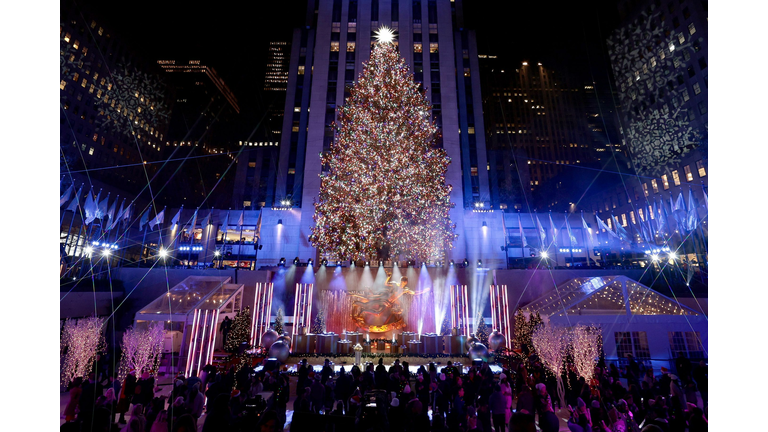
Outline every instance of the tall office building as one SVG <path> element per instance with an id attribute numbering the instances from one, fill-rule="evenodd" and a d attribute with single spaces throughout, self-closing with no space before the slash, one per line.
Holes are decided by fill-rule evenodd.
<path id="1" fill-rule="evenodd" d="M 271 41 L 269 43 L 264 86 L 264 91 L 286 91 L 287 87 L 290 61 L 290 43 L 283 41 Z"/>
<path id="2" fill-rule="evenodd" d="M 320 153 L 329 149 L 335 134 L 332 124 L 336 118 L 336 109 L 340 107 L 370 54 L 375 32 L 383 25 L 392 28 L 398 33 L 397 42 L 401 55 L 414 73 L 414 79 L 422 84 L 433 107 L 432 115 L 441 131 L 437 144 L 445 149 L 451 161 L 445 180 L 454 187 L 450 198 L 456 205 L 450 216 L 457 225 L 456 231 L 463 241 L 464 209 L 490 205 L 479 71 L 474 32 L 464 28 L 461 1 L 438 0 L 309 0 L 305 26 L 294 31 L 276 183 L 276 197 L 266 205 L 281 206 L 280 202 L 289 201 L 296 214 L 299 234 L 289 241 L 296 243 L 296 252 L 303 256 L 313 256 L 316 252 L 307 241 L 313 221 L 314 208 L 312 204 L 319 193 L 321 167 Z M 463 257 L 463 247 L 457 253 Z"/>
<path id="3" fill-rule="evenodd" d="M 164 142 L 167 138 L 169 116 L 173 105 L 173 90 L 164 83 L 156 66 L 133 51 L 109 30 L 97 14 L 71 1 L 62 1 L 61 6 L 60 47 L 60 137 L 62 174 L 88 169 L 90 178 L 112 184 L 128 192 L 138 193 L 157 169 L 156 165 L 142 163 L 159 160 Z"/>
<path id="4" fill-rule="evenodd" d="M 622 23 L 608 40 L 608 49 L 621 105 L 623 137 L 638 174 L 652 176 L 668 174 L 688 158 L 689 153 L 701 152 L 706 157 L 708 115 L 707 110 L 708 79 L 707 58 L 708 37 L 707 20 L 707 2 L 679 0 L 662 1 L 658 0 L 638 1 L 625 0 L 619 6 Z"/>
<path id="5" fill-rule="evenodd" d="M 494 208 L 505 207 L 509 210 L 516 209 L 526 211 L 551 205 L 550 199 L 539 195 L 550 195 L 551 191 L 543 187 L 562 173 L 567 166 L 581 166 L 595 162 L 595 153 L 592 149 L 585 96 L 583 89 L 538 62 L 523 61 L 513 66 L 496 64 L 486 55 L 481 61 L 488 64 L 483 70 L 484 78 L 486 133 L 489 138 L 489 168 L 492 181 L 491 187 Z"/>

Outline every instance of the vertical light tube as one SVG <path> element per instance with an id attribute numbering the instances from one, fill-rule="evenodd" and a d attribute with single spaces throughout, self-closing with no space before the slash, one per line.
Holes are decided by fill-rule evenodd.
<path id="1" fill-rule="evenodd" d="M 208 326 L 208 310 L 205 310 L 204 318 L 202 320 L 203 326 L 201 334 L 202 340 L 199 349 L 197 365 L 194 369 L 195 371 L 199 371 L 200 367 L 200 364 L 202 360 L 202 353 L 204 349 L 206 333 L 206 329 Z"/>
<path id="2" fill-rule="evenodd" d="M 211 363 L 213 359 L 213 356 L 215 352 L 215 345 L 217 333 L 217 326 L 220 310 L 215 310 L 215 318 L 212 312 L 212 325 L 211 330 L 212 338 L 212 342 L 209 341 L 209 352 L 207 355 L 207 359 L 206 363 Z"/>
<path id="3" fill-rule="evenodd" d="M 252 315 L 251 332 L 249 341 L 252 346 L 254 342 L 255 329 L 256 330 L 258 324 L 257 319 L 257 312 L 259 300 L 259 295 L 261 288 L 261 283 L 257 283 L 255 287 L 254 300 L 252 311 Z"/>
<path id="4" fill-rule="evenodd" d="M 192 361 L 194 350 L 194 346 L 196 343 L 197 326 L 196 326 L 200 309 L 195 309 L 193 313 L 193 321 L 192 330 L 190 334 L 190 340 L 188 348 L 188 352 L 185 369 L 185 376 L 189 376 L 189 372 Z"/>

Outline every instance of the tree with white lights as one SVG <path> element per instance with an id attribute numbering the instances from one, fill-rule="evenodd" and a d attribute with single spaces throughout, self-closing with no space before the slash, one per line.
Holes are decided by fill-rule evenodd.
<path id="1" fill-rule="evenodd" d="M 573 328 L 571 340 L 573 362 L 578 374 L 586 380 L 586 382 L 590 382 L 594 376 L 595 367 L 601 351 L 602 341 L 602 336 L 600 328 L 595 326 L 579 324 Z"/>
<path id="2" fill-rule="evenodd" d="M 565 360 L 568 353 L 569 341 L 569 333 L 567 329 L 563 327 L 550 324 L 540 326 L 533 332 L 531 340 L 539 358 L 547 369 L 556 377 L 557 383 L 557 390 L 561 408 L 565 406 L 565 393 L 562 376 L 565 366 Z"/>
<path id="3" fill-rule="evenodd" d="M 60 352 L 63 357 L 62 378 L 62 384 L 66 386 L 76 378 L 85 376 L 90 372 L 97 354 L 105 351 L 106 345 L 103 333 L 103 319 L 94 317 L 75 320 L 67 319 L 64 325 L 60 343 Z"/>
<path id="4" fill-rule="evenodd" d="M 454 205 L 450 200 L 451 186 L 445 183 L 445 176 L 450 160 L 445 151 L 434 146 L 437 129 L 430 115 L 431 106 L 393 43 L 394 35 L 390 29 L 382 28 L 377 33 L 377 40 L 369 60 L 340 110 L 336 137 L 329 152 L 322 155 L 323 171 L 319 199 L 315 204 L 314 225 L 310 239 L 311 244 L 336 259 L 361 260 L 389 253 L 390 258 L 402 254 L 421 261 L 440 258 L 445 250 L 453 247 L 455 225 L 450 220 L 449 211 Z"/>
<path id="5" fill-rule="evenodd" d="M 136 370 L 138 374 L 145 370 L 157 371 L 161 357 L 165 334 L 164 327 L 162 322 L 150 322 L 146 330 L 140 330 L 129 326 L 124 333 L 121 346 L 122 350 L 122 357 L 119 372 L 119 379 L 123 380 L 130 370 Z"/>

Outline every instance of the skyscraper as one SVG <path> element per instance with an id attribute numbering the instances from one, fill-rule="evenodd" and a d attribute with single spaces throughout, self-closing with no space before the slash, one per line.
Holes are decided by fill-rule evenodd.
<path id="1" fill-rule="evenodd" d="M 461 1 L 437 0 L 377 0 L 369 1 L 347 0 L 309 0 L 305 27 L 294 30 L 279 160 L 276 179 L 276 195 L 270 205 L 287 201 L 300 213 L 299 255 L 314 255 L 314 250 L 306 241 L 313 223 L 313 199 L 318 196 L 321 170 L 320 153 L 329 149 L 335 134 L 332 124 L 336 118 L 336 109 L 343 104 L 354 81 L 369 57 L 374 33 L 382 26 L 390 27 L 398 33 L 397 43 L 402 56 L 413 72 L 415 81 L 422 83 L 433 106 L 432 115 L 441 131 L 436 144 L 445 149 L 452 161 L 446 176 L 447 183 L 454 187 L 450 198 L 456 205 L 451 217 L 457 224 L 456 232 L 463 233 L 463 210 L 480 206 L 490 206 L 479 72 L 474 32 L 464 28 Z"/>

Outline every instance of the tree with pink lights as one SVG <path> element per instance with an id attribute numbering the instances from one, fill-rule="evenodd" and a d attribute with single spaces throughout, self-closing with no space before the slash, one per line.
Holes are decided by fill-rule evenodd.
<path id="1" fill-rule="evenodd" d="M 572 329 L 572 336 L 573 362 L 579 376 L 585 378 L 586 382 L 590 382 L 593 378 L 596 364 L 601 351 L 602 343 L 602 334 L 600 328 L 595 326 L 579 324 Z"/>
<path id="2" fill-rule="evenodd" d="M 60 342 L 60 353 L 63 357 L 62 378 L 62 384 L 66 386 L 76 378 L 86 376 L 90 371 L 97 354 L 105 351 L 106 345 L 102 330 L 104 321 L 100 318 L 92 317 L 77 320 L 67 319 L 64 325 Z"/>
<path id="3" fill-rule="evenodd" d="M 162 322 L 150 322 L 146 330 L 140 330 L 129 326 L 123 334 L 122 345 L 122 357 L 119 370 L 119 379 L 123 380 L 130 370 L 136 370 L 138 374 L 145 370 L 157 371 L 161 357 L 162 350 L 164 339 L 164 327 Z"/>

